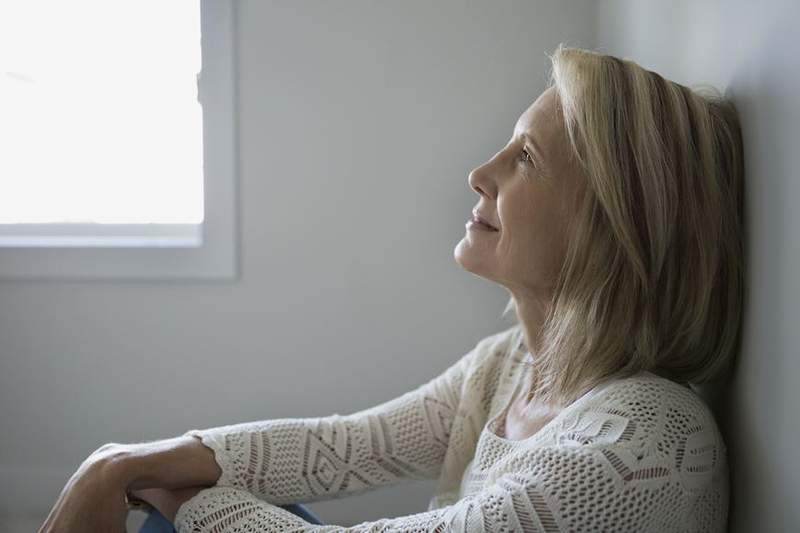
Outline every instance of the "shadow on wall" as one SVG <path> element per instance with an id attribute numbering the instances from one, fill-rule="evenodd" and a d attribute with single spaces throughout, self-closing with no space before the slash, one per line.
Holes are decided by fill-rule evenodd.
<path id="1" fill-rule="evenodd" d="M 796 143 L 776 142 L 780 132 L 786 130 L 788 109 L 781 105 L 796 101 L 792 84 L 787 82 L 785 69 L 792 61 L 789 51 L 772 41 L 753 56 L 765 62 L 739 69 L 731 81 L 731 97 L 740 113 L 745 154 L 744 206 L 745 236 L 745 303 L 741 336 L 730 381 L 716 392 L 719 424 L 728 449 L 731 483 L 729 524 L 735 530 L 749 531 L 761 513 L 771 511 L 770 499 L 790 488 L 791 465 L 777 466 L 775 442 L 764 434 L 765 427 L 797 419 L 796 407 L 790 400 L 797 389 L 797 366 L 787 349 L 795 345 L 796 316 L 789 312 L 796 304 L 792 292 L 785 284 L 797 276 L 792 271 L 791 243 L 795 232 L 790 223 L 799 189 L 795 181 L 786 179 L 797 174 L 789 162 L 797 157 L 794 153 Z M 768 523 L 785 525 L 784 531 L 797 530 L 791 525 L 792 516 L 774 517 Z M 764 532 L 772 526 L 762 525 Z M 787 27 L 783 35 L 791 35 Z"/>

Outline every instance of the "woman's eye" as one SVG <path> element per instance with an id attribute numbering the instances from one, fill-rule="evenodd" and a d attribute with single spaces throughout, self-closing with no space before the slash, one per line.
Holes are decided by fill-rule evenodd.
<path id="1" fill-rule="evenodd" d="M 523 164 L 529 164 L 531 168 L 535 170 L 537 176 L 545 177 L 543 173 L 541 168 L 537 165 L 536 161 L 530 154 L 527 150 L 523 148 L 520 155 L 520 159 Z M 526 173 L 529 171 L 526 169 Z"/>

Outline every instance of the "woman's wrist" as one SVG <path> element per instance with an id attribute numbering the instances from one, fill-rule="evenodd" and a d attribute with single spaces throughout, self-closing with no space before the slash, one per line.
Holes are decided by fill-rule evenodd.
<path id="1" fill-rule="evenodd" d="M 135 455 L 131 455 L 128 444 L 119 444 L 112 454 L 102 458 L 100 461 L 100 466 L 109 482 L 118 487 L 122 487 L 127 492 L 131 490 L 131 485 L 138 480 L 138 475 L 142 470 Z"/>
<path id="2" fill-rule="evenodd" d="M 214 458 L 213 452 L 193 436 L 181 436 L 145 443 L 116 445 L 110 453 L 106 453 L 103 459 L 104 469 L 109 477 L 118 486 L 124 487 L 127 492 L 138 489 L 158 488 L 173 489 L 200 486 L 213 486 L 219 478 L 221 471 Z"/>

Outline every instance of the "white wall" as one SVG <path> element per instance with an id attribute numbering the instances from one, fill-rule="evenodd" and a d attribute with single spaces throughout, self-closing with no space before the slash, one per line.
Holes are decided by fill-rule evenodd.
<path id="1" fill-rule="evenodd" d="M 89 452 L 105 442 L 131 442 L 175 436 L 190 428 L 280 417 L 300 417 L 353 412 L 398 396 L 441 372 L 482 338 L 507 326 L 499 317 L 508 295 L 505 290 L 460 269 L 452 254 L 478 196 L 468 188 L 467 173 L 506 144 L 518 116 L 543 90 L 549 62 L 544 54 L 561 42 L 591 48 L 596 40 L 593 1 L 550 2 L 366 1 L 241 2 L 238 14 L 239 46 L 240 231 L 242 276 L 237 283 L 2 282 L 0 290 L 0 531 L 11 531 L 11 521 L 26 515 L 42 521 L 69 477 Z M 420 481 L 342 500 L 311 505 L 327 523 L 345 524 L 424 511 L 435 484 Z"/>
<path id="2" fill-rule="evenodd" d="M 708 83 L 715 85 L 735 101 L 741 114 L 745 151 L 749 290 L 742 350 L 734 379 L 723 402 L 723 429 L 731 456 L 732 495 L 731 532 L 784 532 L 800 530 L 800 469 L 798 409 L 800 405 L 800 321 L 800 284 L 796 275 L 800 268 L 800 212 L 795 208 L 800 195 L 800 97 L 800 38 L 798 34 L 800 3 L 790 0 L 756 2 L 734 1 L 700 1 L 608 0 L 599 2 L 598 51 L 631 58 L 644 67 L 685 85 Z"/>

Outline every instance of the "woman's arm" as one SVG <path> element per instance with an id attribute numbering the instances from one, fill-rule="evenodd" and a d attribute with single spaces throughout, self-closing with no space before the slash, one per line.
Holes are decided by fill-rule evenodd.
<path id="1" fill-rule="evenodd" d="M 378 405 L 344 416 L 337 414 L 316 418 L 280 418 L 188 431 L 183 435 L 199 437 L 213 452 L 221 473 L 215 485 L 242 489 L 266 501 L 279 505 L 301 501 L 310 502 L 356 494 L 409 479 L 434 479 L 440 474 L 449 444 L 451 429 L 458 416 L 464 416 L 462 394 L 482 395 L 490 390 L 483 381 L 492 372 L 477 372 L 485 362 L 498 363 L 499 346 L 509 339 L 510 329 L 484 338 L 472 349 L 436 377 L 408 392 Z M 483 377 L 478 384 L 470 380 L 473 375 Z"/>
<path id="2" fill-rule="evenodd" d="M 238 488 L 219 486 L 201 490 L 178 506 L 174 522 L 178 533 L 224 532 L 227 525 L 235 523 L 238 529 L 261 533 L 292 531 L 298 533 L 349 533 L 425 531 L 473 533 L 583 531 L 725 531 L 728 499 L 726 448 L 709 409 L 691 391 L 664 379 L 644 376 L 618 380 L 570 406 L 564 416 L 536 441 L 522 442 L 512 449 L 489 440 L 480 458 L 495 457 L 478 492 L 464 496 L 453 504 L 410 515 L 358 523 L 350 527 L 312 524 L 282 508 Z"/>
<path id="3" fill-rule="evenodd" d="M 198 438 L 190 436 L 180 436 L 151 442 L 131 444 L 117 444 L 113 443 L 106 445 L 112 452 L 108 456 L 109 469 L 113 471 L 118 483 L 128 491 L 153 488 L 176 489 L 198 486 L 213 486 L 220 477 L 221 471 L 214 458 L 213 452 L 201 443 Z"/>
<path id="4" fill-rule="evenodd" d="M 129 492 L 148 488 L 179 489 L 190 487 L 228 486 L 245 490 L 265 500 L 278 504 L 329 499 L 346 493 L 355 494 L 405 479 L 423 479 L 437 477 L 448 446 L 451 427 L 456 416 L 467 376 L 491 352 L 508 339 L 510 329 L 482 339 L 476 346 L 438 376 L 413 390 L 379 405 L 344 416 L 337 414 L 316 418 L 285 418 L 243 423 L 200 430 L 193 429 L 180 436 L 147 443 L 106 445 L 115 447 L 113 464 L 121 484 Z"/>
<path id="5" fill-rule="evenodd" d="M 285 509 L 259 499 L 248 492 L 230 487 L 214 487 L 202 490 L 179 505 L 175 516 L 174 525 L 178 533 L 210 533 L 227 531 L 226 526 L 234 523 L 239 530 L 262 533 L 335 533 L 411 532 L 505 533 L 509 532 L 548 533 L 563 531 L 686 531 L 687 501 L 692 501 L 688 491 L 675 483 L 671 492 L 669 475 L 648 484 L 636 479 L 622 479 L 602 453 L 606 450 L 589 447 L 560 447 L 550 446 L 520 452 L 515 459 L 515 467 L 491 481 L 480 491 L 441 508 L 402 516 L 361 522 L 351 526 L 312 524 Z"/>
<path id="6" fill-rule="evenodd" d="M 473 358 L 478 352 L 470 352 L 438 377 L 415 389 L 376 406 L 348 415 L 334 414 L 322 417 L 290 418 L 276 418 L 189 431 L 185 435 L 201 438 L 203 444 L 211 449 L 222 474 L 215 485 L 242 489 L 278 505 L 300 501 L 319 501 L 345 494 L 355 494 L 407 479 L 431 479 L 438 474 L 447 449 L 451 425 L 456 415 L 461 394 L 461 386 Z"/>

